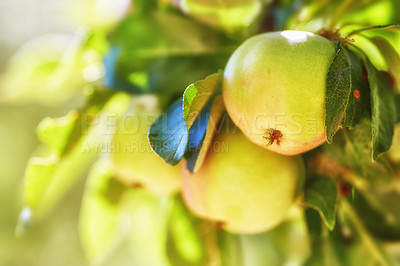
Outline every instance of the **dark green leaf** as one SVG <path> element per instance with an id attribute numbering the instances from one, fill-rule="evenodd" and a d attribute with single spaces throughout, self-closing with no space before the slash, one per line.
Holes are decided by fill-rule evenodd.
<path id="1" fill-rule="evenodd" d="M 307 186 L 305 194 L 305 200 L 308 205 L 318 211 L 326 226 L 331 230 L 334 228 L 336 217 L 337 188 L 335 182 L 331 178 L 323 176 L 314 176 L 310 181 L 310 182 Z"/>
<path id="2" fill-rule="evenodd" d="M 395 105 L 397 113 L 397 118 L 396 123 L 400 123 L 400 94 L 395 94 L 394 101 L 395 99 Z"/>
<path id="3" fill-rule="evenodd" d="M 329 145 L 324 145 L 325 151 L 337 161 L 344 166 L 351 169 L 358 176 L 365 180 L 374 184 L 384 184 L 394 177 L 392 168 L 388 162 L 383 157 L 379 157 L 376 161 L 372 161 L 370 154 L 371 148 L 371 123 L 369 118 L 364 118 L 351 130 L 344 130 L 338 135 L 333 144 Z"/>
<path id="4" fill-rule="evenodd" d="M 371 110 L 372 116 L 371 120 L 372 126 L 372 139 L 371 156 L 375 161 L 381 153 L 388 151 L 391 145 L 394 131 L 394 127 L 396 118 L 394 98 L 387 80 L 384 75 L 380 72 L 366 59 L 365 63 L 368 73 L 368 78 L 371 94 Z"/>
<path id="5" fill-rule="evenodd" d="M 198 56 L 173 57 L 158 59 L 154 62 L 148 70 L 149 76 L 149 85 L 151 90 L 165 94 L 169 94 L 173 93 L 181 95 L 185 88 L 190 84 L 199 80 L 203 79 L 211 73 L 215 73 L 219 70 L 224 68 L 229 58 L 230 53 L 224 53 L 222 54 Z M 182 73 L 186 73 L 183 76 Z"/>
<path id="6" fill-rule="evenodd" d="M 327 76 L 326 95 L 326 101 L 325 105 L 326 109 L 326 117 L 325 121 L 326 129 L 326 135 L 328 143 L 331 143 L 335 134 L 340 127 L 353 127 L 359 119 L 362 113 L 362 101 L 367 98 L 365 94 L 365 90 L 362 81 L 362 68 L 359 59 L 350 51 L 346 49 L 343 45 L 339 44 L 337 53 L 331 65 Z"/>
<path id="7" fill-rule="evenodd" d="M 385 182 L 393 176 L 392 170 L 390 166 L 384 158 L 378 158 L 375 162 L 371 160 L 371 123 L 369 119 L 364 119 L 352 130 L 348 131 L 348 141 L 346 142 L 345 151 L 347 163 L 354 171 L 362 177 L 371 182 L 378 181 L 380 178 L 380 181 Z"/>
<path id="8" fill-rule="evenodd" d="M 311 240 L 312 242 L 312 249 L 311 256 L 304 262 L 303 266 L 318 266 L 323 265 L 338 266 L 345 265 L 339 262 L 344 259 L 337 256 L 334 249 L 333 244 L 328 237 L 313 236 Z"/>
<path id="9" fill-rule="evenodd" d="M 143 15 L 139 14 L 134 14 L 127 17 L 118 27 L 110 37 L 111 43 L 122 49 L 125 56 L 137 60 L 174 56 L 215 54 L 229 52 L 235 47 L 229 39 L 222 35 L 185 17 L 175 13 L 160 10 Z"/>
<path id="10" fill-rule="evenodd" d="M 212 30 L 178 14 L 165 11 L 157 11 L 145 15 L 135 14 L 124 20 L 111 36 L 111 44 L 119 51 L 113 68 L 107 67 L 115 74 L 113 83 L 107 82 L 108 86 L 133 92 L 144 89 L 132 82 L 132 77 L 139 74 L 145 77 L 147 90 L 168 94 L 180 92 L 189 84 L 223 68 L 230 55 L 237 46 L 237 43 Z"/>
<path id="11" fill-rule="evenodd" d="M 121 90 L 133 92 L 142 92 L 147 91 L 163 93 L 165 95 L 171 95 L 176 96 L 180 95 L 187 85 L 202 79 L 206 76 L 219 70 L 223 69 L 229 57 L 230 53 L 222 53 L 224 54 L 193 56 L 178 56 L 158 58 L 154 59 L 142 60 L 133 59 L 125 55 L 121 55 L 115 66 L 115 79 L 107 86 Z M 145 82 L 139 83 L 131 78 L 136 75 L 141 75 Z"/>
<path id="12" fill-rule="evenodd" d="M 323 230 L 321 217 L 318 212 L 318 211 L 315 210 L 310 208 L 306 208 L 305 211 L 306 219 L 308 230 L 311 236 L 316 237 L 321 236 L 322 234 L 322 230 Z"/>
<path id="13" fill-rule="evenodd" d="M 145 13 L 149 11 L 153 10 L 157 8 L 157 1 L 155 0 L 133 0 L 133 4 L 135 11 L 136 12 Z"/>
<path id="14" fill-rule="evenodd" d="M 326 117 L 325 121 L 327 142 L 331 143 L 335 134 L 342 122 L 351 91 L 351 65 L 350 60 L 345 50 L 340 46 L 328 72 L 326 86 L 326 101 L 325 105 L 326 113 Z"/>
<path id="15" fill-rule="evenodd" d="M 354 53 L 350 50 L 346 50 L 349 56 L 351 65 L 351 90 L 349 99 L 348 103 L 342 124 L 343 127 L 347 127 L 352 128 L 359 122 L 367 106 L 368 110 L 370 103 L 370 97 L 368 89 L 363 82 L 362 60 Z"/>
<path id="16" fill-rule="evenodd" d="M 398 203 L 400 200 L 400 194 L 393 190 L 383 192 L 373 188 L 357 193 L 353 204 L 356 211 L 369 231 L 379 238 L 386 240 L 400 240 L 400 210 L 398 207 Z"/>

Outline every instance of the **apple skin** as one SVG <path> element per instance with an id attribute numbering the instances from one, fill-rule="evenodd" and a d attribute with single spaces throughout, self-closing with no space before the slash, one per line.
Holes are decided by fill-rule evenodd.
<path id="1" fill-rule="evenodd" d="M 117 123 L 116 130 L 112 140 L 111 152 L 110 156 L 114 166 L 114 171 L 115 177 L 128 186 L 142 187 L 157 195 L 168 195 L 173 194 L 179 191 L 181 186 L 181 172 L 180 167 L 168 165 L 151 149 L 147 136 L 149 126 L 160 114 L 158 107 L 158 102 L 155 97 L 146 95 L 134 99 L 131 107 Z"/>
<path id="2" fill-rule="evenodd" d="M 288 211 L 293 205 L 303 185 L 304 177 L 304 166 L 301 156 L 284 156 L 260 147 L 250 142 L 236 127 L 236 132 L 221 133 L 216 136 L 204 162 L 200 169 L 192 175 L 186 168 L 184 171 L 182 185 L 182 194 L 187 206 L 200 217 L 221 223 L 223 228 L 231 233 L 252 234 L 266 231 L 278 225 L 285 217 Z"/>
<path id="3" fill-rule="evenodd" d="M 270 150 L 286 155 L 294 155 L 303 153 L 316 147 L 325 142 L 325 97 L 327 74 L 336 52 L 334 43 L 323 37 L 308 32 L 294 31 L 285 31 L 261 34 L 253 37 L 244 42 L 233 54 L 229 60 L 224 72 L 223 87 L 223 98 L 228 113 L 233 121 L 251 141 Z M 273 138 L 273 133 L 278 136 Z"/>

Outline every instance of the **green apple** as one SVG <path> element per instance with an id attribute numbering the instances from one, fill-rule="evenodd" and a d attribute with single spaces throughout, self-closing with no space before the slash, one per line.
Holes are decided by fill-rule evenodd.
<path id="1" fill-rule="evenodd" d="M 158 195 L 168 195 L 177 192 L 180 188 L 180 180 L 181 172 L 180 167 L 171 166 L 166 163 L 152 151 L 147 137 L 148 129 L 151 124 L 160 114 L 157 98 L 151 96 L 142 96 L 134 99 L 130 108 L 118 122 L 116 127 L 116 131 L 110 146 L 111 159 L 113 163 L 115 176 L 126 185 L 142 187 Z"/>
<path id="2" fill-rule="evenodd" d="M 293 205 L 302 185 L 304 178 L 304 168 L 302 158 L 298 156 L 286 156 L 275 153 L 254 144 L 247 139 L 236 127 L 235 130 L 219 133 L 214 140 L 203 164 L 199 170 L 192 175 L 187 171 L 183 174 L 182 193 L 188 207 L 199 216 L 222 224 L 223 228 L 232 233 L 243 233 L 250 234 L 263 232 L 276 226 L 285 218 L 289 210 Z"/>
<path id="3" fill-rule="evenodd" d="M 334 43 L 324 37 L 307 32 L 295 31 L 284 31 L 261 34 L 253 37 L 244 42 L 233 54 L 229 60 L 224 72 L 223 87 L 223 97 L 227 111 L 234 122 L 251 141 L 270 150 L 286 155 L 296 155 L 312 149 L 325 142 L 325 102 L 327 73 L 336 53 Z"/>

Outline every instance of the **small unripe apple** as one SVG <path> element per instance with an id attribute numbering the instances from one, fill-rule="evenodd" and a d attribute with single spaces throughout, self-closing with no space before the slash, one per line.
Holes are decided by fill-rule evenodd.
<path id="1" fill-rule="evenodd" d="M 171 166 L 164 162 L 162 158 L 158 157 L 151 148 L 147 138 L 148 128 L 152 123 L 160 114 L 157 98 L 151 96 L 142 96 L 134 99 L 131 107 L 117 123 L 115 135 L 113 136 L 111 150 L 111 157 L 114 167 L 115 177 L 127 185 L 131 186 L 142 187 L 158 195 L 168 195 L 177 192 L 180 188 L 181 181 L 180 180 L 181 172 L 180 167 Z"/>
<path id="2" fill-rule="evenodd" d="M 182 194 L 187 205 L 193 212 L 201 217 L 220 223 L 225 230 L 234 233 L 258 233 L 269 230 L 277 225 L 283 220 L 294 203 L 299 190 L 302 186 L 304 175 L 303 162 L 300 156 L 284 156 L 260 147 L 251 142 L 236 128 L 235 132 L 222 132 L 216 136 L 203 164 L 199 170 L 193 174 L 185 171 L 182 184 Z"/>
<path id="3" fill-rule="evenodd" d="M 296 155 L 312 149 L 325 142 L 325 102 L 327 74 L 336 52 L 334 43 L 324 37 L 307 32 L 295 31 L 285 31 L 261 34 L 247 40 L 235 51 L 229 60 L 224 72 L 223 87 L 223 98 L 228 113 L 233 121 L 251 141 L 270 150 L 287 155 Z"/>

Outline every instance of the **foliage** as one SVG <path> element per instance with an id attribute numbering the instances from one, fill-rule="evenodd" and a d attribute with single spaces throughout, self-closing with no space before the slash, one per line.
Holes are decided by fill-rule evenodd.
<path id="1" fill-rule="evenodd" d="M 400 217 L 398 210 L 400 162 L 396 162 L 385 152 L 400 153 L 391 149 L 393 138 L 400 138 L 393 129 L 400 120 L 400 12 L 398 0 L 299 1 L 281 0 L 267 4 L 263 1 L 218 1 L 218 7 L 211 1 L 143 1 L 135 0 L 130 11 L 114 28 L 94 27 L 87 32 L 78 32 L 74 44 L 68 51 L 52 51 L 46 56 L 37 52 L 37 44 L 24 49 L 9 67 L 1 85 L 5 102 L 38 102 L 51 105 L 66 102 L 75 97 L 85 98 L 85 104 L 60 118 L 45 118 L 37 127 L 37 136 L 41 143 L 41 152 L 30 159 L 25 173 L 24 206 L 17 228 L 17 234 L 24 234 L 31 223 L 44 223 L 49 214 L 68 192 L 90 169 L 84 190 L 80 216 L 80 236 L 89 262 L 96 266 L 128 260 L 136 265 L 276 265 L 293 263 L 309 265 L 320 265 L 327 261 L 331 265 L 351 265 L 362 263 L 393 265 L 399 260 L 399 252 L 391 252 L 389 242 L 400 241 Z M 195 172 L 201 167 L 222 119 L 227 119 L 221 95 L 222 71 L 231 53 L 246 39 L 260 32 L 285 29 L 313 31 L 335 42 L 337 52 L 327 75 L 325 107 L 326 144 L 303 155 L 306 166 L 307 179 L 299 197 L 298 204 L 288 216 L 287 220 L 273 230 L 257 235 L 231 235 L 219 229 L 219 225 L 196 217 L 188 210 L 179 195 L 159 196 L 151 194 L 136 184 L 128 186 L 117 181 L 113 164 L 108 158 L 116 123 L 129 108 L 134 96 L 152 93 L 157 96 L 163 114 L 149 127 L 149 144 L 154 152 L 168 164 Z M 11 92 L 3 88 L 10 86 L 16 89 Z"/>

